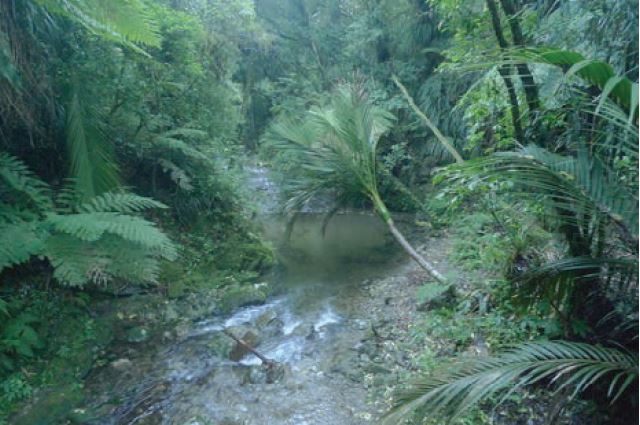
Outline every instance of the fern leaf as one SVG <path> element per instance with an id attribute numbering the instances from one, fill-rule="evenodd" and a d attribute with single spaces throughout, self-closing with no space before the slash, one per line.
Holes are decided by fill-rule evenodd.
<path id="1" fill-rule="evenodd" d="M 92 32 L 108 39 L 122 43 L 142 52 L 134 43 L 140 43 L 156 47 L 160 46 L 160 37 L 158 33 L 158 24 L 153 18 L 149 10 L 141 0 L 35 0 L 42 6 L 51 12 L 65 16 L 74 20 Z"/>
<path id="2" fill-rule="evenodd" d="M 156 252 L 164 258 L 171 259 L 176 258 L 176 248 L 169 238 L 156 227 L 153 223 L 142 218 L 113 212 L 99 212 L 95 213 L 82 213 L 63 215 L 51 214 L 47 216 L 46 222 L 52 226 L 55 231 L 68 234 L 87 242 L 96 242 L 105 234 L 117 235 L 126 241 L 138 244 Z"/>
<path id="3" fill-rule="evenodd" d="M 2 186 L 0 186 L 0 199 L 10 197 L 12 203 L 18 202 L 24 197 L 28 202 L 28 206 L 37 210 L 46 210 L 52 208 L 50 187 L 43 181 L 33 174 L 23 162 L 17 158 L 6 153 L 2 152 L 0 155 L 0 182 L 2 182 Z"/>
<path id="4" fill-rule="evenodd" d="M 35 224 L 28 222 L 17 222 L 19 223 L 5 224 L 0 226 L 0 271 L 6 268 L 21 264 L 29 260 L 32 256 L 41 254 L 44 247 L 44 242 Z"/>
<path id="5" fill-rule="evenodd" d="M 81 205 L 77 208 L 78 212 L 90 213 L 101 212 L 114 212 L 127 213 L 138 212 L 154 208 L 167 208 L 167 206 L 150 198 L 142 197 L 131 193 L 113 192 L 108 192 L 93 198 L 88 202 Z"/>

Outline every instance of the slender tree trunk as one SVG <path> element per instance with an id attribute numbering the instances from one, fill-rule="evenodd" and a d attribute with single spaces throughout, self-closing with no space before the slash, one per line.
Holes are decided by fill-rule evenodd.
<path id="1" fill-rule="evenodd" d="M 414 111 L 423 121 L 441 143 L 449 152 L 453 156 L 457 163 L 461 164 L 465 161 L 460 154 L 455 148 L 448 138 L 443 135 L 440 131 L 422 111 L 418 107 L 404 85 L 399 80 L 394 74 L 392 78 L 397 87 L 400 89 L 410 106 Z"/>
<path id="2" fill-rule="evenodd" d="M 416 261 L 433 279 L 440 283 L 446 283 L 445 277 L 430 263 L 416 251 L 397 228 L 389 212 L 381 198 L 377 194 L 373 194 L 371 198 L 374 204 L 376 210 L 383 220 L 396 240 L 410 257 Z"/>
<path id="3" fill-rule="evenodd" d="M 540 105 L 539 100 L 538 88 L 531 72 L 527 64 L 521 63 L 516 66 L 524 90 L 529 112 L 531 114 L 538 110 Z M 512 0 L 500 0 L 501 5 L 507 16 L 510 27 L 514 45 L 521 47 L 525 47 L 525 40 L 522 31 L 518 14 Z"/>
<path id="4" fill-rule="evenodd" d="M 512 120 L 516 139 L 520 142 L 524 142 L 524 133 L 522 128 L 520 110 L 516 92 L 511 75 L 511 66 L 504 64 L 499 66 L 498 70 L 506 86 L 511 107 Z M 501 50 L 505 51 L 509 46 L 503 34 L 498 11 L 497 6 L 494 0 L 485 0 L 490 13 L 494 32 Z"/>

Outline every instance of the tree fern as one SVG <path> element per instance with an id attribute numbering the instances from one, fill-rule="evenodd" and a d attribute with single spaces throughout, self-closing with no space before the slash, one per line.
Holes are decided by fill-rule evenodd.
<path id="1" fill-rule="evenodd" d="M 0 270 L 26 262 L 33 256 L 41 254 L 44 248 L 44 242 L 42 233 L 38 228 L 38 223 L 30 222 L 19 222 L 15 223 L 0 223 Z"/>
<path id="2" fill-rule="evenodd" d="M 14 204 L 19 204 L 24 207 L 39 210 L 52 209 L 51 192 L 49 187 L 46 183 L 35 176 L 22 161 L 15 157 L 1 151 L 0 156 L 0 202 Z"/>
<path id="3" fill-rule="evenodd" d="M 462 360 L 455 366 L 435 373 L 416 384 L 413 389 L 399 396 L 395 407 L 385 419 L 382 424 L 396 424 L 419 408 L 427 410 L 434 416 L 443 416 L 453 420 L 484 399 L 495 394 L 502 394 L 504 399 L 514 391 L 527 385 L 547 381 L 554 385 L 557 391 L 571 388 L 573 397 L 596 383 L 606 382 L 608 395 L 612 402 L 616 401 L 632 383 L 638 379 L 638 357 L 621 350 L 574 342 L 550 341 L 525 343 L 508 350 L 494 357 Z"/>
<path id="4" fill-rule="evenodd" d="M 176 253 L 175 248 L 167 236 L 163 233 L 151 222 L 139 217 L 110 212 L 97 212 L 93 213 L 82 213 L 61 215 L 49 214 L 44 222 L 50 224 L 54 231 L 71 235 L 83 241 L 96 242 L 106 234 L 116 235 L 129 242 L 135 243 L 157 252 L 169 259 L 175 258 Z"/>
<path id="5" fill-rule="evenodd" d="M 160 38 L 158 32 L 158 25 L 146 5 L 140 0 L 35 0 L 50 12 L 68 17 L 79 23 L 89 30 L 105 38 L 123 43 L 141 52 L 133 43 L 140 43 L 156 47 L 160 45 Z"/>
<path id="6" fill-rule="evenodd" d="M 163 209 L 168 207 L 167 206 L 150 198 L 142 197 L 134 194 L 122 192 L 108 192 L 93 198 L 89 201 L 77 207 L 77 211 L 83 213 L 106 212 L 111 212 L 130 213 L 143 211 L 149 209 L 159 208 Z"/>

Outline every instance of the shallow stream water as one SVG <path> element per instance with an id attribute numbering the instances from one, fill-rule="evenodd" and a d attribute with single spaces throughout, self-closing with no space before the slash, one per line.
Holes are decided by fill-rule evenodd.
<path id="1" fill-rule="evenodd" d="M 401 263 L 391 238 L 378 218 L 370 214 L 353 212 L 334 216 L 322 235 L 323 214 L 307 213 L 299 217 L 288 240 L 284 240 L 287 222 L 277 213 L 257 216 L 265 236 L 276 247 L 283 270 L 272 278 L 274 294 L 264 305 L 244 307 L 229 317 L 212 316 L 194 324 L 185 337 L 154 348 L 146 357 L 148 371 L 131 399 L 127 400 L 112 418 L 104 418 L 102 423 L 125 424 L 323 425 L 371 424 L 372 414 L 366 403 L 367 392 L 361 378 L 350 369 L 359 355 L 358 346 L 370 327 L 368 313 L 362 308 L 367 280 L 391 274 Z M 248 333 L 256 337 L 252 342 L 263 355 L 283 365 L 282 372 L 274 379 L 267 374 L 259 359 L 251 353 L 240 353 L 240 359 L 219 354 L 219 347 L 234 342 L 222 333 L 224 329 L 242 337 Z M 274 196 L 269 187 L 261 196 Z M 267 179 L 255 178 L 255 182 L 269 184 Z"/>

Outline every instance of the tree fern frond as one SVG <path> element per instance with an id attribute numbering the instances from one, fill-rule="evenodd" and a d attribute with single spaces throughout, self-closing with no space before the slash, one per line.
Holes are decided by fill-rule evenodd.
<path id="1" fill-rule="evenodd" d="M 176 248 L 167 236 L 159 230 L 153 223 L 142 218 L 113 212 L 98 212 L 94 213 L 82 213 L 62 215 L 48 214 L 46 221 L 56 231 L 70 235 L 87 242 L 97 242 L 104 234 L 110 234 L 118 236 L 128 242 L 136 243 L 153 251 L 164 258 L 175 259 L 176 255 Z"/>
<path id="2" fill-rule="evenodd" d="M 71 18 L 89 30 L 105 38 L 120 42 L 140 51 L 133 43 L 140 43 L 156 47 L 160 46 L 160 39 L 158 25 L 147 6 L 139 0 L 35 0 L 42 6 L 51 12 Z"/>
<path id="3" fill-rule="evenodd" d="M 19 203 L 24 196 L 29 202 L 24 206 L 39 210 L 49 210 L 52 208 L 51 193 L 49 186 L 32 172 L 28 168 L 22 161 L 15 157 L 1 151 L 0 156 L 0 189 L 0 199 L 5 199 L 14 203 Z"/>
<path id="4" fill-rule="evenodd" d="M 164 171 L 168 173 L 172 181 L 181 189 L 186 191 L 190 191 L 194 189 L 194 187 L 191 182 L 192 180 L 188 173 L 183 169 L 171 161 L 162 158 L 158 161 Z"/>
<path id="5" fill-rule="evenodd" d="M 67 234 L 58 234 L 47 239 L 45 251 L 54 267 L 54 277 L 65 285 L 78 287 L 91 283 L 101 285 L 105 285 L 114 278 L 123 279 L 130 282 L 157 282 L 159 270 L 158 256 L 147 248 L 136 244 L 128 243 L 120 238 L 113 236 L 106 236 L 97 241 L 90 242 L 81 240 Z"/>
<path id="6" fill-rule="evenodd" d="M 18 222 L 9 224 L 7 223 L 0 225 L 0 271 L 6 268 L 21 264 L 27 261 L 33 256 L 41 254 L 44 247 L 44 242 L 36 224 L 32 222 Z"/>
<path id="7" fill-rule="evenodd" d="M 580 393 L 597 382 L 606 380 L 608 384 L 608 394 L 613 403 L 638 377 L 638 360 L 636 356 L 620 350 L 581 343 L 557 341 L 541 341 L 521 344 L 494 357 L 466 360 L 454 367 L 427 378 L 420 382 L 410 391 L 398 396 L 396 405 L 383 421 L 383 424 L 397 424 L 418 408 L 428 409 L 434 416 L 444 416 L 452 420 L 457 418 L 468 409 L 490 395 L 502 393 L 504 395 L 524 386 L 548 380 L 555 385 L 557 391 L 572 387 L 574 395 Z"/>
<path id="8" fill-rule="evenodd" d="M 129 193 L 119 192 L 108 192 L 93 198 L 89 201 L 77 207 L 77 211 L 83 213 L 111 212 L 126 213 L 138 212 L 154 208 L 168 208 L 167 206 L 150 198 L 144 197 Z"/>

